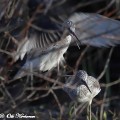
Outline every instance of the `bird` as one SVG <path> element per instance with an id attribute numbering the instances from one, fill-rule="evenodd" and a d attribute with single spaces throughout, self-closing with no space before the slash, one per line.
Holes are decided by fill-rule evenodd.
<path id="1" fill-rule="evenodd" d="M 91 106 L 93 98 L 98 94 L 101 90 L 99 82 L 96 78 L 93 77 L 88 75 L 86 71 L 82 70 L 80 70 L 76 72 L 74 76 L 73 74 L 73 76 L 68 78 L 63 87 L 63 89 L 70 97 L 75 104 L 75 106 L 78 102 L 79 103 L 82 105 L 86 105 L 84 106 L 88 105 L 89 111 L 88 110 L 89 114 L 89 119 L 91 120 Z M 76 111 L 75 109 L 75 113 L 76 115 Z"/>
<path id="2" fill-rule="evenodd" d="M 41 26 L 40 31 L 31 28 L 29 32 L 29 40 L 23 42 L 19 48 L 16 53 L 15 60 L 16 60 L 20 57 L 22 60 L 27 52 L 30 50 L 30 52 L 28 53 L 26 62 L 21 69 L 17 74 L 15 77 L 16 79 L 20 78 L 24 76 L 25 72 L 24 70 L 28 70 L 32 64 L 32 69 L 35 70 L 45 71 L 50 70 L 55 67 L 62 61 L 64 60 L 63 55 L 66 51 L 71 41 L 71 37 L 74 36 L 76 37 L 78 42 L 79 40 L 75 34 L 74 33 L 74 25 L 71 21 L 67 20 L 62 24 L 56 23 L 54 22 L 45 15 L 41 15 L 39 19 L 42 21 L 36 23 Z M 39 39 L 41 41 L 35 41 Z M 66 36 L 67 34 L 67 38 Z"/>
<path id="3" fill-rule="evenodd" d="M 92 99 L 101 91 L 100 85 L 98 80 L 93 77 L 88 75 L 86 71 L 82 70 L 78 70 L 80 71 L 77 71 L 77 73 L 71 77 L 69 77 L 64 86 L 63 89 L 70 97 L 72 100 L 77 102 L 84 103 L 88 103 L 90 105 L 92 103 Z"/>
<path id="4" fill-rule="evenodd" d="M 85 13 L 79 12 L 81 13 L 75 13 L 71 15 L 68 19 L 64 20 L 62 24 L 61 24 L 50 17 L 46 14 L 47 15 L 40 14 L 32 23 L 31 27 L 29 28 L 27 36 L 22 41 L 19 45 L 17 50 L 14 55 L 14 61 L 18 60 L 20 58 L 22 61 L 24 57 L 27 53 L 27 58 L 26 62 L 21 69 L 16 76 L 21 76 L 22 78 L 23 69 L 28 70 L 30 69 L 30 64 L 32 64 L 33 70 L 36 69 L 41 71 L 45 71 L 50 70 L 57 66 L 57 63 L 59 63 L 64 59 L 63 56 L 69 46 L 69 44 L 76 40 L 77 46 L 86 45 L 97 47 L 105 47 L 114 46 L 118 44 L 120 44 L 120 39 L 119 41 L 120 35 L 119 36 L 120 30 L 120 22 L 95 13 Z M 66 30 L 67 30 L 67 34 L 64 34 Z M 21 78 L 19 77 L 14 77 L 17 78 Z"/>

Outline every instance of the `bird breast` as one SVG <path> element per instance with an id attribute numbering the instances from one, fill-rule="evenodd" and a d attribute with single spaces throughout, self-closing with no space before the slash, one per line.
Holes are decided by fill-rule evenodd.
<path id="1" fill-rule="evenodd" d="M 51 50 L 51 51 L 46 54 L 48 55 L 44 55 L 41 59 L 42 59 L 44 60 L 40 60 L 39 70 L 44 71 L 49 70 L 55 67 L 61 62 L 64 60 L 63 55 L 67 50 L 69 45 L 71 41 L 71 36 L 70 35 L 68 36 L 64 39 L 58 42 L 53 46 L 51 47 L 53 48 L 50 48 L 55 50 Z"/>
<path id="2" fill-rule="evenodd" d="M 32 64 L 33 69 L 37 69 L 37 70 L 39 69 L 41 71 L 46 71 L 51 69 L 57 66 L 57 64 L 58 64 L 62 61 L 64 60 L 63 55 L 67 50 L 69 45 L 71 41 L 71 37 L 70 35 L 68 36 L 64 39 L 56 43 L 45 50 L 43 54 L 42 52 L 40 56 L 39 54 L 39 56 L 34 58 L 34 56 L 32 59 L 28 60 L 24 66 L 24 69 L 28 69 L 30 68 L 30 64 Z"/>

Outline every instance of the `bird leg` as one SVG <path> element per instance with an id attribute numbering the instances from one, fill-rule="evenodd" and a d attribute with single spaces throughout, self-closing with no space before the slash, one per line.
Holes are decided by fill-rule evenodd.
<path id="1" fill-rule="evenodd" d="M 88 104 L 87 111 L 87 120 L 91 120 L 91 104 Z"/>

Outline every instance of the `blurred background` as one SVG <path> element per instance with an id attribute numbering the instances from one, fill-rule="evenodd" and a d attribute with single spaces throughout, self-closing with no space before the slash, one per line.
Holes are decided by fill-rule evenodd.
<path id="1" fill-rule="evenodd" d="M 120 17 L 120 0 L 57 0 L 1 0 L 0 3 L 0 112 L 5 114 L 10 113 L 16 114 L 17 113 L 23 113 L 29 115 L 35 115 L 36 119 L 45 120 L 49 120 L 51 119 L 56 120 L 60 119 L 63 120 L 67 120 L 71 119 L 72 102 L 69 96 L 62 90 L 62 86 L 57 85 L 55 81 L 59 82 L 64 83 L 68 77 L 67 75 L 73 75 L 73 72 L 76 68 L 87 71 L 88 74 L 97 78 L 98 78 L 101 86 L 101 92 L 97 95 L 93 101 L 92 106 L 92 120 L 120 120 L 120 61 L 120 50 L 120 44 L 115 47 L 104 48 L 90 47 L 83 45 L 80 49 L 75 45 L 70 45 L 67 51 L 64 55 L 66 62 L 60 66 L 59 72 L 57 67 L 50 71 L 41 73 L 37 72 L 34 76 L 28 76 L 17 80 L 13 80 L 14 76 L 26 60 L 26 57 L 21 61 L 13 62 L 11 53 L 17 50 L 17 46 L 24 36 L 25 36 L 27 32 L 26 28 L 27 28 L 26 22 L 27 24 L 30 20 L 32 15 L 34 15 L 36 9 L 41 5 L 45 6 L 45 12 L 51 16 L 54 17 L 62 16 L 66 18 L 76 12 L 98 13 L 105 16 L 119 21 Z M 86 109 L 80 109 L 76 115 L 76 120 L 87 120 L 87 114 Z"/>

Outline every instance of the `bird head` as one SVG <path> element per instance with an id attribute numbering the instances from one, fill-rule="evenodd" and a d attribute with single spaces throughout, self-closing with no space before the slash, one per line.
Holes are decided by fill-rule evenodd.
<path id="1" fill-rule="evenodd" d="M 66 20 L 63 24 L 63 28 L 68 30 L 72 36 L 74 36 L 79 43 L 81 44 L 80 40 L 79 39 L 75 33 L 75 25 L 72 21 L 68 20 Z M 77 42 L 77 44 L 78 44 L 78 43 Z"/>
<path id="2" fill-rule="evenodd" d="M 75 25 L 72 21 L 68 20 L 67 20 L 63 23 L 63 27 L 73 32 L 75 32 Z"/>

